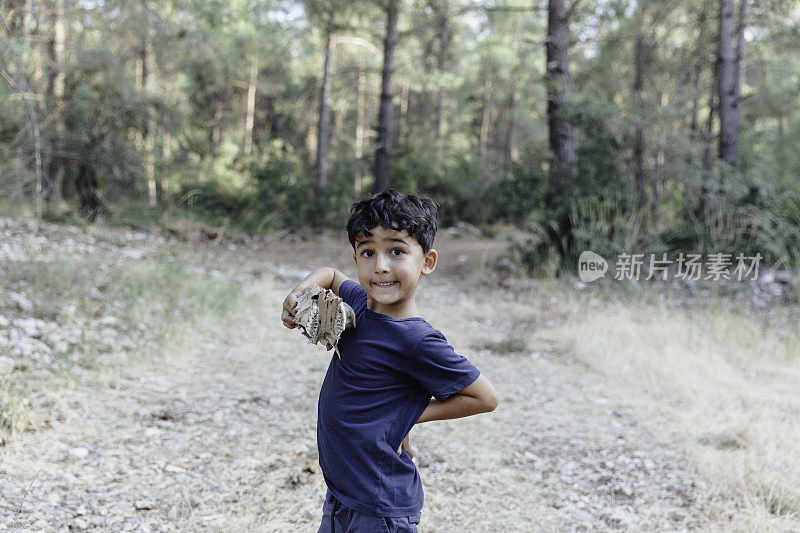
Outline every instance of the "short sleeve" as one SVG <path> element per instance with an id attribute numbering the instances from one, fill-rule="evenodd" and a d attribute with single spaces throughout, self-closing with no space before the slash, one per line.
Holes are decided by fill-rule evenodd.
<path id="1" fill-rule="evenodd" d="M 409 361 L 408 374 L 412 377 L 438 400 L 443 401 L 472 383 L 480 376 L 480 371 L 464 357 L 456 353 L 454 349 L 440 331 L 436 330 L 422 338 L 417 345 Z"/>
<path id="2" fill-rule="evenodd" d="M 363 313 L 367 303 L 367 294 L 360 284 L 350 279 L 347 279 L 340 284 L 339 291 L 339 295 L 343 300 L 346 303 L 352 307 L 358 317 L 360 317 Z"/>

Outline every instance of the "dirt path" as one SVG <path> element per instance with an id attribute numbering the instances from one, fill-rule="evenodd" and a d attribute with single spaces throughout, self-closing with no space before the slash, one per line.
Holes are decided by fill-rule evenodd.
<path id="1" fill-rule="evenodd" d="M 257 297 L 239 308 L 224 324 L 199 325 L 189 345 L 173 346 L 159 361 L 121 369 L 116 389 L 78 391 L 73 402 L 74 414 L 67 422 L 14 440 L 2 450 L 0 469 L 0 530 L 29 531 L 316 531 L 325 487 L 316 460 L 315 435 L 316 399 L 330 356 L 319 347 L 308 345 L 300 335 L 279 326 L 280 301 L 295 281 L 279 275 L 266 277 L 250 288 Z M 679 530 L 697 525 L 708 492 L 671 451 L 655 442 L 643 422 L 607 398 L 597 375 L 547 352 L 547 347 L 534 347 L 534 352 L 500 355 L 469 347 L 480 342 L 483 330 L 502 331 L 505 324 L 495 316 L 465 318 L 461 310 L 468 299 L 456 305 L 446 305 L 458 288 L 441 279 L 430 282 L 420 306 L 429 321 L 490 378 L 501 396 L 496 412 L 460 420 L 422 424 L 411 435 L 427 496 L 420 531 Z"/>

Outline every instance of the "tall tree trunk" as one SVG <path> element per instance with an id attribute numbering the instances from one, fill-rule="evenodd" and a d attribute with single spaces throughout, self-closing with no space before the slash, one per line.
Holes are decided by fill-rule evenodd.
<path id="1" fill-rule="evenodd" d="M 390 187 L 390 160 L 392 141 L 392 79 L 394 59 L 394 52 L 398 37 L 397 25 L 398 21 L 398 0 L 391 0 L 387 7 L 387 16 L 386 33 L 384 43 L 384 58 L 382 72 L 382 83 L 378 124 L 378 133 L 374 171 L 375 179 L 375 192 L 382 192 Z"/>
<path id="2" fill-rule="evenodd" d="M 702 162 L 703 169 L 702 176 L 702 183 L 700 199 L 698 207 L 698 216 L 701 220 L 705 217 L 705 213 L 711 191 L 709 185 L 711 178 L 711 174 L 713 163 L 712 147 L 714 118 L 719 105 L 716 101 L 718 80 L 717 82 L 717 69 L 714 69 L 710 89 L 708 105 L 709 109 L 703 142 L 704 142 L 704 148 Z"/>
<path id="3" fill-rule="evenodd" d="M 557 249 L 561 258 L 566 258 L 573 245 L 573 240 L 569 206 L 569 199 L 573 196 L 578 167 L 578 162 L 575 148 L 574 129 L 570 113 L 572 82 L 569 72 L 569 18 L 571 11 L 565 4 L 565 0 L 549 0 L 548 11 L 548 36 L 546 42 L 546 83 L 548 103 L 547 110 L 548 115 L 549 143 L 554 159 L 550 169 L 549 184 L 550 188 L 547 204 L 555 219 L 555 226 L 548 229 L 550 241 Z"/>
<path id="4" fill-rule="evenodd" d="M 743 103 L 742 98 L 742 90 L 745 79 L 745 45 L 744 34 L 746 26 L 747 12 L 747 4 L 748 0 L 740 0 L 739 20 L 737 26 L 737 37 L 736 56 L 734 72 L 734 81 L 735 79 L 734 91 L 735 113 L 733 121 L 735 130 L 737 134 L 736 140 L 737 160 L 738 162 L 738 143 L 741 132 L 741 124 Z"/>
<path id="5" fill-rule="evenodd" d="M 784 117 L 782 113 L 777 116 L 778 125 L 777 132 L 777 156 L 779 172 L 779 177 L 782 178 L 786 175 L 786 170 L 787 166 L 786 161 L 786 152 L 784 124 Z"/>
<path id="6" fill-rule="evenodd" d="M 142 133 L 145 166 L 145 173 L 147 188 L 147 202 L 150 207 L 155 207 L 157 203 L 157 186 L 155 174 L 155 148 L 156 120 L 155 111 L 148 102 L 145 111 L 145 120 Z M 155 84 L 155 60 L 149 23 L 144 32 L 141 53 L 141 81 L 146 101 L 153 97 Z"/>
<path id="7" fill-rule="evenodd" d="M 706 41 L 706 13 L 703 9 L 699 15 L 699 35 L 697 43 L 697 48 L 695 52 L 694 64 L 693 83 L 694 90 L 693 94 L 691 118 L 690 123 L 690 138 L 694 143 L 698 138 L 699 121 L 698 117 L 699 113 L 700 92 L 701 86 L 700 82 L 703 66 L 704 53 Z"/>
<path id="8" fill-rule="evenodd" d="M 547 106 L 550 148 L 554 156 L 554 162 L 550 172 L 550 190 L 559 201 L 574 193 L 574 183 L 577 176 L 577 157 L 575 151 L 574 127 L 569 113 L 572 91 L 572 82 L 569 72 L 569 40 L 568 11 L 564 0 L 550 0 L 548 8 L 548 34 L 546 46 L 547 72 L 546 78 L 548 106 Z"/>
<path id="9" fill-rule="evenodd" d="M 706 148 L 707 144 L 701 135 L 699 121 L 702 73 L 704 66 L 706 43 L 706 34 L 707 20 L 706 13 L 701 4 L 698 22 L 699 26 L 699 34 L 693 62 L 693 87 L 692 104 L 690 120 L 690 143 L 693 148 L 697 142 L 701 142 Z M 683 218 L 686 223 L 691 222 L 694 212 L 693 197 L 691 201 L 684 204 Z M 686 157 L 686 164 L 689 169 L 693 165 L 694 159 L 693 155 L 689 152 Z M 702 155 L 704 165 L 705 152 L 705 147 Z M 711 100 L 709 105 L 713 105 L 713 95 L 712 93 Z M 705 176 L 701 175 L 701 179 L 705 180 Z"/>
<path id="10" fill-rule="evenodd" d="M 402 83 L 400 91 L 400 122 L 399 126 L 400 132 L 399 134 L 401 139 L 404 138 L 408 131 L 409 127 L 409 115 L 408 111 L 409 107 L 410 89 L 410 85 L 407 80 Z"/>
<path id="11" fill-rule="evenodd" d="M 64 0 L 53 0 L 53 19 L 51 49 L 51 55 L 52 67 L 49 86 L 49 101 L 54 117 L 53 140 L 51 148 L 51 155 L 48 167 L 48 174 L 50 181 L 49 199 L 53 209 L 58 210 L 61 201 L 65 172 L 65 160 L 64 156 L 65 142 L 64 106 L 65 86 L 65 74 L 64 55 L 66 39 L 66 16 Z"/>
<path id="12" fill-rule="evenodd" d="M 644 217 L 644 208 L 646 200 L 644 166 L 644 154 L 643 111 L 642 93 L 644 80 L 645 58 L 645 38 L 643 34 L 643 8 L 641 2 L 637 3 L 635 18 L 636 32 L 634 59 L 634 72 L 633 96 L 636 119 L 633 153 L 634 157 L 634 170 L 636 194 L 636 209 L 640 219 Z"/>
<path id="13" fill-rule="evenodd" d="M 739 27 L 740 36 L 735 52 L 733 42 L 735 30 L 734 0 L 719 0 L 719 27 L 717 60 L 720 131 L 718 147 L 718 158 L 723 160 L 733 167 L 738 163 L 738 146 L 741 123 L 741 83 L 740 78 L 744 53 L 743 33 L 746 14 L 746 0 L 741 0 Z"/>
<path id="14" fill-rule="evenodd" d="M 9 34 L 25 38 L 29 35 L 30 29 L 31 16 L 30 12 L 31 8 L 31 0 L 8 0 L 4 13 L 1 13 L 7 24 Z"/>
<path id="15" fill-rule="evenodd" d="M 333 58 L 333 48 L 332 31 L 335 11 L 331 10 L 326 33 L 325 54 L 322 83 L 320 91 L 320 98 L 317 133 L 317 153 L 315 169 L 317 190 L 316 191 L 318 201 L 321 201 L 327 186 L 327 154 L 331 136 L 330 129 L 330 110 L 331 78 Z"/>
<path id="16" fill-rule="evenodd" d="M 658 144 L 656 156 L 654 179 L 652 183 L 653 196 L 652 209 L 651 213 L 652 217 L 652 230 L 658 234 L 660 218 L 660 201 L 666 177 L 666 156 L 664 142 Z M 667 92 L 662 89 L 660 92 L 660 104 L 662 109 L 666 109 L 669 101 L 669 96 Z"/>
<path id="17" fill-rule="evenodd" d="M 219 150 L 219 146 L 221 142 L 221 137 L 222 119 L 223 107 L 222 94 L 220 89 L 216 88 L 213 93 L 211 105 L 212 119 L 212 125 L 209 137 L 210 138 L 211 157 L 217 157 Z"/>
<path id="18" fill-rule="evenodd" d="M 447 0 L 440 0 L 431 4 L 437 14 L 436 19 L 436 24 L 438 36 L 437 65 L 437 73 L 439 77 L 445 72 L 447 64 L 447 59 L 452 38 L 451 30 L 449 24 L 450 17 L 449 10 L 449 4 Z M 443 141 L 444 125 L 444 86 L 439 80 L 436 101 L 436 106 L 434 132 L 437 149 L 441 149 Z"/>
<path id="19" fill-rule="evenodd" d="M 247 98 L 247 103 L 245 127 L 244 154 L 249 155 L 252 150 L 253 134 L 255 111 L 255 106 L 259 66 L 258 65 L 258 58 L 254 55 L 251 59 Z"/>
<path id="20" fill-rule="evenodd" d="M 492 86 L 491 81 L 487 78 L 484 83 L 483 94 L 483 100 L 481 114 L 481 118 L 479 140 L 479 151 L 482 156 L 485 155 L 488 146 L 489 128 L 491 117 L 491 90 Z"/>
<path id="21" fill-rule="evenodd" d="M 360 53 L 359 58 L 357 85 L 356 133 L 355 142 L 355 155 L 357 162 L 357 167 L 356 174 L 354 178 L 354 188 L 355 198 L 360 198 L 362 194 L 362 163 L 364 134 L 366 78 L 365 70 L 366 68 L 364 55 Z"/>
<path id="22" fill-rule="evenodd" d="M 509 173 L 511 166 L 511 162 L 516 159 L 514 143 L 515 141 L 515 125 L 516 103 L 516 84 L 517 74 L 516 69 L 512 74 L 509 91 L 508 102 L 506 109 L 506 127 L 503 145 L 503 174 Z"/>

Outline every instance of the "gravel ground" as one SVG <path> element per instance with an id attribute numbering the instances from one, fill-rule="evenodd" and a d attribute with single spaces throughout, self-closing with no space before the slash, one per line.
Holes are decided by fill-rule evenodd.
<path id="1" fill-rule="evenodd" d="M 317 461 L 315 442 L 316 399 L 331 354 L 280 325 L 280 303 L 304 264 L 275 261 L 266 245 L 232 267 L 219 258 L 234 251 L 216 241 L 197 252 L 197 263 L 231 278 L 258 269 L 259 275 L 241 278 L 248 295 L 230 316 L 193 325 L 189 342 L 172 343 L 147 361 L 104 370 L 98 385 L 84 384 L 69 391 L 69 415 L 45 428 L 11 437 L 0 451 L 0 531 L 317 531 L 325 487 Z M 426 495 L 420 531 L 508 531 L 681 530 L 703 528 L 704 509 L 713 504 L 711 490 L 689 468 L 677 452 L 656 441 L 648 428 L 657 421 L 637 419 L 634 408 L 611 400 L 600 377 L 543 346 L 505 354 L 473 348 L 485 340 L 485 331 L 504 332 L 510 327 L 500 312 L 486 317 L 466 316 L 462 311 L 471 301 L 456 280 L 433 276 L 427 279 L 421 304 L 427 318 L 493 382 L 501 398 L 496 411 L 465 419 L 421 424 L 411 434 Z M 163 251 L 160 247 L 197 245 L 156 240 L 148 245 L 120 234 L 118 247 L 139 258 Z M 72 243 L 87 239 L 87 234 L 69 232 Z M 446 305 L 459 294 L 459 305 Z"/>

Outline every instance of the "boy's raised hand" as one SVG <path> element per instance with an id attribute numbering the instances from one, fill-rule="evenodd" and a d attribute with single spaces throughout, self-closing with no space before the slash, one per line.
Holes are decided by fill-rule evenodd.
<path id="1" fill-rule="evenodd" d="M 289 329 L 293 329 L 298 326 L 294 323 L 295 309 L 299 297 L 309 291 L 315 284 L 320 286 L 321 288 L 330 289 L 338 296 L 338 289 L 342 282 L 348 279 L 345 275 L 338 271 L 329 267 L 323 267 L 313 271 L 300 283 L 294 288 L 284 300 L 281 318 L 283 325 Z"/>
<path id="2" fill-rule="evenodd" d="M 294 324 L 295 308 L 297 304 L 298 298 L 310 290 L 310 286 L 304 283 L 300 283 L 290 292 L 284 300 L 281 319 L 284 326 L 290 329 L 296 328 L 298 324 Z"/>

